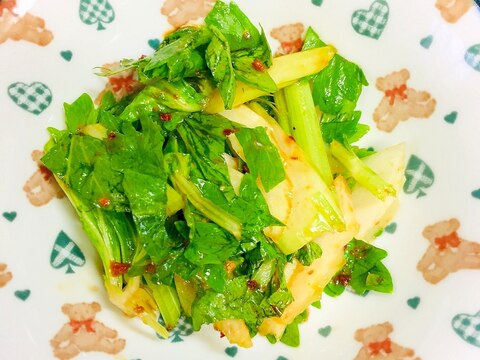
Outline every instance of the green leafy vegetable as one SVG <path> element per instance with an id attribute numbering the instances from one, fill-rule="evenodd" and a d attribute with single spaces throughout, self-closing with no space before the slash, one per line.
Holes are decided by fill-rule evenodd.
<path id="1" fill-rule="evenodd" d="M 308 315 L 307 311 L 306 311 L 296 317 L 293 323 L 289 324 L 286 328 L 284 333 L 280 341 L 285 344 L 292 347 L 298 347 L 300 344 L 300 339 L 299 324 L 306 321 L 308 319 Z"/>
<path id="2" fill-rule="evenodd" d="M 366 86 L 368 83 L 363 72 L 359 66 L 347 60 L 339 55 L 335 55 L 327 67 L 313 77 L 313 97 L 315 102 L 323 113 L 330 117 L 352 112 L 354 109 L 362 90 L 362 86 Z M 321 47 L 326 45 L 319 37 L 317 33 L 309 26 L 306 33 L 303 50 Z"/>
<path id="3" fill-rule="evenodd" d="M 233 1 L 227 4 L 221 1 L 218 1 L 210 13 L 206 16 L 205 20 L 206 26 L 214 27 L 221 30 L 227 40 L 232 51 L 255 48 L 261 38 L 260 33 L 247 17 Z"/>
<path id="4" fill-rule="evenodd" d="M 361 93 L 362 86 L 368 85 L 362 70 L 355 64 L 348 61 L 339 55 L 336 55 L 325 69 L 318 74 L 313 81 L 313 95 L 315 102 L 323 113 L 331 115 L 335 115 L 352 112 L 356 104 Z"/>
<path id="5" fill-rule="evenodd" d="M 361 113 L 355 110 L 358 99 L 362 91 L 362 87 L 369 85 L 363 72 L 359 66 L 347 60 L 343 57 L 339 55 L 335 55 L 329 65 L 319 73 L 313 77 L 312 86 L 312 95 L 315 103 L 319 108 L 322 113 L 321 118 L 321 126 L 323 138 L 327 144 L 332 142 L 334 139 L 340 142 L 345 142 L 352 143 L 357 141 L 368 132 L 369 126 L 358 123 Z M 306 50 L 325 46 L 325 44 L 316 33 L 311 27 L 307 29 L 303 50 Z"/>
<path id="6" fill-rule="evenodd" d="M 358 124 L 361 116 L 361 112 L 355 111 L 350 114 L 346 114 L 343 116 L 327 122 L 323 122 L 321 126 L 323 138 L 327 144 L 335 140 L 341 143 L 349 143 L 347 144 L 355 143 L 369 131 L 369 126 L 364 124 Z"/>
<path id="7" fill-rule="evenodd" d="M 345 253 L 346 264 L 334 277 L 325 290 L 326 293 L 331 296 L 337 296 L 341 294 L 347 286 L 360 295 L 365 294 L 369 290 L 387 293 L 393 292 L 393 284 L 391 276 L 388 270 L 381 261 L 387 256 L 387 252 L 363 241 L 354 239 L 346 246 Z"/>
<path id="8" fill-rule="evenodd" d="M 221 265 L 228 259 L 239 252 L 239 242 L 230 234 L 217 225 L 212 223 L 208 223 L 198 222 L 195 227 L 195 231 L 194 235 L 186 249 L 184 255 L 188 260 L 194 264 L 201 266 L 209 264 L 216 264 Z"/>
<path id="9" fill-rule="evenodd" d="M 229 44 L 222 33 L 214 27 L 214 30 L 215 35 L 206 50 L 206 58 L 207 64 L 212 73 L 213 78 L 220 90 L 226 108 L 232 108 L 233 103 L 235 96 L 236 85 L 234 72 L 231 57 Z"/>
<path id="10" fill-rule="evenodd" d="M 242 232 L 242 225 L 238 218 L 214 203 L 210 198 L 204 197 L 201 190 L 193 183 L 188 179 L 189 175 L 190 157 L 179 154 L 170 154 L 166 159 L 169 165 L 170 178 L 175 188 L 182 194 L 187 197 L 188 201 L 203 215 L 213 221 L 232 234 L 235 238 L 240 239 Z M 217 196 L 217 200 L 222 198 Z"/>
<path id="11" fill-rule="evenodd" d="M 260 177 L 263 187 L 267 192 L 277 185 L 285 179 L 285 171 L 278 151 L 267 136 L 265 128 L 258 127 L 253 129 L 245 128 L 241 129 L 235 134 L 242 147 L 246 160 L 249 165 L 249 170 L 254 178 Z"/>
<path id="12" fill-rule="evenodd" d="M 139 111 L 171 112 L 167 109 L 190 112 L 201 111 L 205 105 L 204 97 L 209 95 L 209 90 L 216 86 L 219 90 L 226 108 L 232 108 L 235 97 L 237 79 L 266 92 L 273 92 L 277 90 L 276 84 L 265 70 L 272 65 L 272 54 L 264 32 L 260 32 L 234 2 L 227 4 L 219 0 L 205 19 L 205 27 L 185 27 L 177 30 L 167 36 L 152 57 L 143 57 L 138 60 L 123 60 L 120 69 L 112 71 L 104 68 L 102 73 L 109 76 L 128 69 L 136 69 L 139 80 L 147 86 L 143 95 L 130 105 L 122 117 L 134 120 L 139 118 Z M 260 71 L 253 66 L 258 60 L 264 68 Z M 179 91 L 187 89 L 188 94 L 180 94 Z M 152 80 L 156 81 L 156 86 L 151 87 Z M 167 90 L 167 94 L 162 94 L 159 90 Z M 173 94 L 173 101 L 168 97 Z"/>
<path id="13" fill-rule="evenodd" d="M 155 78 L 166 79 L 173 81 L 191 77 L 206 71 L 204 56 L 204 47 L 211 41 L 212 33 L 208 28 L 197 29 L 197 28 L 188 27 L 179 30 L 169 35 L 151 58 L 145 58 L 140 60 L 135 64 L 139 69 L 139 76 L 141 80 L 145 82 Z"/>
<path id="14" fill-rule="evenodd" d="M 96 110 L 92 100 L 87 94 L 82 94 L 76 101 L 71 104 L 65 104 L 64 109 L 65 111 L 66 123 L 68 130 L 72 133 L 77 133 L 83 126 L 96 123 L 97 121 L 98 111 Z"/>
<path id="15" fill-rule="evenodd" d="M 269 93 L 273 93 L 278 90 L 277 86 L 271 77 L 266 70 L 266 66 L 262 61 L 257 58 L 253 57 L 244 56 L 242 57 L 235 57 L 233 60 L 233 66 L 235 73 L 235 77 L 239 80 L 245 83 L 259 88 Z"/>
<path id="16" fill-rule="evenodd" d="M 318 244 L 314 242 L 310 242 L 303 247 L 297 251 L 296 258 L 305 266 L 310 266 L 314 260 L 315 260 L 321 257 L 322 253 L 322 249 L 321 248 Z"/>

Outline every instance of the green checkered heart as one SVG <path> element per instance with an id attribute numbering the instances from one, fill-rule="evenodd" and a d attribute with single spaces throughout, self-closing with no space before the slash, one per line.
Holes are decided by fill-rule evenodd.
<path id="1" fill-rule="evenodd" d="M 470 344 L 475 346 L 480 347 L 480 311 L 476 315 L 460 314 L 456 315 L 452 320 L 452 326 L 455 332 L 464 340 Z"/>
<path id="2" fill-rule="evenodd" d="M 81 0 L 80 4 L 79 13 L 80 18 L 82 22 L 88 25 L 97 24 L 97 30 L 105 30 L 104 24 L 112 23 L 115 18 L 115 14 L 114 10 L 108 0 Z"/>
<path id="3" fill-rule="evenodd" d="M 470 47 L 466 52 L 464 57 L 467 64 L 477 71 L 480 71 L 480 44 L 478 44 Z"/>
<path id="4" fill-rule="evenodd" d="M 368 10 L 357 10 L 353 13 L 351 21 L 353 28 L 358 33 L 375 39 L 379 39 L 388 21 L 389 15 L 389 7 L 386 1 L 382 0 L 375 0 L 372 4 Z"/>
<path id="5" fill-rule="evenodd" d="M 85 257 L 82 251 L 77 245 L 64 231 L 60 231 L 55 241 L 53 248 L 51 252 L 50 263 L 53 268 L 58 269 L 67 266 L 66 273 L 74 273 L 73 266 L 79 267 L 85 265 Z"/>
<path id="6" fill-rule="evenodd" d="M 34 82 L 29 85 L 21 82 L 12 83 L 8 88 L 8 95 L 18 106 L 27 111 L 36 115 L 38 115 L 44 111 L 50 104 L 52 100 L 52 94 L 47 85 L 39 82 Z"/>
<path id="7" fill-rule="evenodd" d="M 191 322 L 190 318 L 184 317 L 180 317 L 180 318 L 175 328 L 172 330 L 170 332 L 169 338 L 172 339 L 171 342 L 180 342 L 185 341 L 182 339 L 182 335 L 183 337 L 191 335 L 194 331 L 193 330 L 192 322 Z M 165 326 L 165 324 L 162 317 L 160 315 L 158 321 L 162 326 Z M 157 335 L 158 337 L 162 339 L 161 337 Z"/>
<path id="8" fill-rule="evenodd" d="M 404 192 L 408 194 L 412 194 L 417 193 L 417 198 L 427 195 L 426 194 L 423 189 L 427 189 L 433 185 L 435 178 L 434 174 L 431 168 L 422 160 L 418 156 L 412 155 L 409 160 L 405 172 L 405 176 L 406 180 L 404 186 Z"/>

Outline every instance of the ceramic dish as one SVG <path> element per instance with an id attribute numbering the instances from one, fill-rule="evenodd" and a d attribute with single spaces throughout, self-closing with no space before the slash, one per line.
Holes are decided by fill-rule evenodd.
<path id="1" fill-rule="evenodd" d="M 105 80 L 94 75 L 94 67 L 120 59 L 152 53 L 167 30 L 203 15 L 215 0 L 168 0 L 164 1 L 88 0 L 62 1 L 6 0 L 0 2 L 0 306 L 0 359 L 54 359 L 55 339 L 59 339 L 64 328 L 75 325 L 68 317 L 70 305 L 88 302 L 92 321 L 103 323 L 106 330 L 88 352 L 71 353 L 75 359 L 272 359 L 472 359 L 480 359 L 480 126 L 479 122 L 480 66 L 480 11 L 472 0 L 393 1 L 377 0 L 267 0 L 257 1 L 237 0 L 254 22 L 263 24 L 274 51 L 288 51 L 295 47 L 307 26 L 313 26 L 327 42 L 334 44 L 339 52 L 362 66 L 370 83 L 363 93 L 359 105 L 363 113 L 362 121 L 373 128 L 363 143 L 379 148 L 405 141 L 408 151 L 401 211 L 375 243 L 390 253 L 386 261 L 395 281 L 394 295 L 370 294 L 364 298 L 348 293 L 334 300 L 324 295 L 321 310 L 312 309 L 309 321 L 301 326 L 301 346 L 297 348 L 269 344 L 265 339 L 257 337 L 253 349 L 243 349 L 231 345 L 207 327 L 194 335 L 189 323 L 180 324 L 167 340 L 160 339 L 137 321 L 127 319 L 108 302 L 100 277 L 97 256 L 83 232 L 70 206 L 37 165 L 39 153 L 48 137 L 47 126 L 63 127 L 63 103 L 72 101 L 83 91 L 95 96 L 105 87 Z M 383 100 L 390 104 L 388 121 L 374 122 L 376 109 Z"/>

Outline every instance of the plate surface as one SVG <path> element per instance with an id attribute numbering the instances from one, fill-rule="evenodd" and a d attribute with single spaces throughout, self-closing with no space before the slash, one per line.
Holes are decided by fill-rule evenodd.
<path id="1" fill-rule="evenodd" d="M 97 351 L 66 354 L 55 352 L 62 359 L 140 359 L 144 360 L 164 358 L 187 359 L 380 359 L 384 353 L 397 354 L 396 359 L 480 359 L 480 353 L 480 18 L 480 12 L 472 0 L 385 1 L 381 0 L 288 0 L 236 1 L 256 23 L 261 23 L 269 37 L 274 51 L 291 51 L 308 25 L 314 27 L 325 41 L 334 44 L 342 55 L 361 65 L 370 83 L 362 95 L 359 107 L 363 112 L 362 121 L 373 129 L 363 142 L 376 149 L 406 141 L 408 165 L 400 212 L 375 243 L 390 253 L 386 263 L 395 279 L 394 295 L 371 294 L 361 297 L 348 293 L 337 299 L 323 297 L 321 310 L 313 309 L 308 322 L 301 326 L 301 346 L 295 349 L 279 344 L 273 346 L 258 336 L 252 349 L 236 348 L 207 327 L 193 335 L 188 323 L 176 329 L 168 340 L 159 339 L 137 321 L 126 318 L 108 302 L 98 273 L 97 258 L 66 199 L 62 199 L 35 161 L 47 137 L 46 127 L 63 127 L 63 103 L 72 101 L 84 91 L 95 97 L 105 86 L 105 80 L 94 75 L 94 67 L 118 60 L 152 53 L 165 32 L 187 20 L 198 18 L 214 0 L 169 0 L 165 1 L 89 0 L 59 1 L 7 0 L 0 3 L 0 237 L 0 359 L 54 359 L 55 340 L 64 329 L 88 326 L 69 322 L 64 304 L 99 303 L 83 309 L 96 314 L 95 320 L 116 331 L 114 338 L 93 346 Z"/>

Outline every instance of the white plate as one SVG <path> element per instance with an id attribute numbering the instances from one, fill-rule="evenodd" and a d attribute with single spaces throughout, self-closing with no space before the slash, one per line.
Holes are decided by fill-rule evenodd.
<path id="1" fill-rule="evenodd" d="M 176 18 L 161 15 L 162 1 L 93 0 L 51 1 L 18 0 L 13 16 L 4 8 L 0 21 L 0 164 L 0 262 L 8 265 L 0 274 L 0 359 L 46 359 L 55 358 L 50 341 L 69 320 L 61 311 L 62 305 L 97 301 L 102 307 L 95 319 L 118 331 L 117 338 L 126 340 L 124 348 L 119 340 L 112 346 L 124 349 L 114 356 L 101 351 L 78 354 L 77 359 L 160 359 L 329 359 L 376 359 L 388 349 L 388 336 L 393 354 L 407 348 L 421 359 L 480 359 L 480 253 L 461 257 L 462 248 L 480 246 L 480 126 L 479 122 L 480 66 L 480 11 L 470 0 L 437 1 L 442 11 L 432 1 L 334 0 L 291 1 L 286 0 L 238 1 L 242 9 L 257 23 L 261 23 L 270 37 L 273 49 L 290 46 L 301 34 L 302 26 L 294 25 L 273 33 L 273 29 L 290 24 L 311 25 L 343 55 L 362 66 L 371 85 L 364 90 L 359 106 L 363 112 L 362 121 L 373 128 L 364 143 L 379 148 L 406 141 L 410 160 L 400 213 L 375 244 L 390 252 L 387 262 L 395 281 L 395 293 L 391 295 L 371 294 L 361 297 L 348 293 L 337 299 L 323 298 L 321 310 L 312 310 L 309 321 L 301 327 L 301 346 L 297 349 L 268 344 L 264 338 L 256 337 L 254 348 L 246 350 L 231 346 L 210 328 L 192 336 L 187 328 L 166 340 L 159 339 L 135 320 L 128 320 L 108 302 L 98 273 L 97 258 L 66 200 L 52 199 L 41 206 L 33 206 L 25 194 L 24 185 L 40 185 L 43 179 L 30 155 L 47 141 L 46 126 L 63 127 L 62 103 L 72 101 L 84 91 L 94 96 L 104 87 L 104 80 L 94 75 L 94 67 L 123 58 L 149 54 Z M 423 105 L 426 118 L 412 118 L 414 109 L 423 106 L 409 102 L 407 120 L 399 123 L 390 133 L 377 129 L 373 119 L 374 110 L 385 95 L 389 103 L 392 89 L 376 89 L 376 79 L 406 68 L 411 76 L 406 87 L 426 92 L 434 101 Z M 427 226 L 453 218 L 458 220 L 460 247 L 453 236 L 454 256 L 463 267 L 467 261 L 473 268 L 451 273 L 434 285 L 423 277 L 417 266 L 430 244 L 421 234 Z M 393 99 L 393 111 L 414 97 L 409 90 L 403 91 L 399 80 Z M 41 90 L 29 101 L 18 97 L 18 90 Z M 434 258 L 441 263 L 446 259 L 438 249 L 443 240 L 430 248 Z M 373 27 L 357 19 L 370 16 L 373 9 L 378 11 Z M 175 0 L 185 9 L 202 0 Z M 67 258 L 57 251 L 62 242 L 71 250 Z M 17 27 L 12 31 L 6 16 L 11 16 Z M 441 229 L 436 226 L 433 237 L 442 239 Z M 376 324 L 384 324 L 364 332 L 357 331 Z M 0 8 L 8 6 L 9 1 L 0 1 Z M 402 354 L 394 359 L 407 359 Z M 354 338 L 363 337 L 363 344 Z"/>

